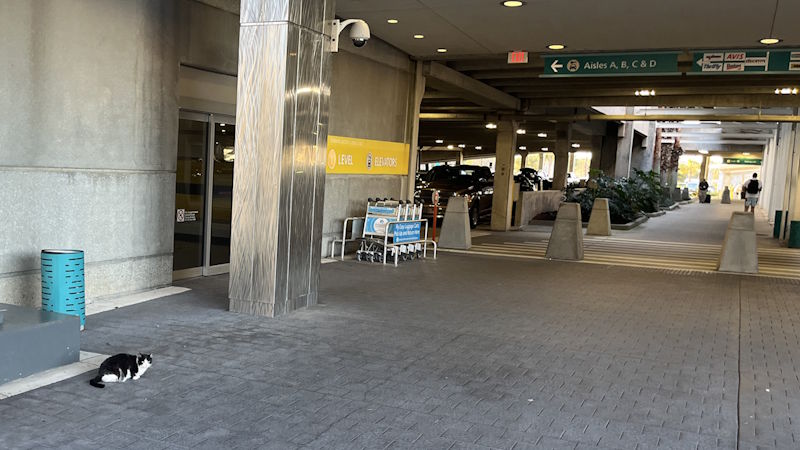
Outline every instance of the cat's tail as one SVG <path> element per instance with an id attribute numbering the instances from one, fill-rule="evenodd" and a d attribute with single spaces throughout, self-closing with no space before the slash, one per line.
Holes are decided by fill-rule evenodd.
<path id="1" fill-rule="evenodd" d="M 93 386 L 97 388 L 104 388 L 105 386 L 102 382 L 102 377 L 99 375 L 89 381 L 89 383 Z"/>

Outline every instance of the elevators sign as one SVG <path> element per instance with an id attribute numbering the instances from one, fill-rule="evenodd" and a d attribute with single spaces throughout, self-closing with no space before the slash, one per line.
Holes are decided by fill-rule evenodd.
<path id="1" fill-rule="evenodd" d="M 717 75 L 732 74 L 787 73 L 800 74 L 800 51 L 794 50 L 722 50 L 718 51 L 695 52 L 693 57 L 692 74 Z"/>
<path id="2" fill-rule="evenodd" d="M 402 143 L 362 139 L 328 135 L 328 148 L 326 170 L 327 174 L 369 174 L 392 175 L 408 175 L 409 145 Z"/>

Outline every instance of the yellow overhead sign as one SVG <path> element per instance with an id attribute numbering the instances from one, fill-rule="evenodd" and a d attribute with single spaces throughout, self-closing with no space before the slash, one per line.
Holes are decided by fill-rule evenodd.
<path id="1" fill-rule="evenodd" d="M 380 141 L 328 135 L 327 174 L 357 174 L 408 175 L 409 145 L 402 143 Z"/>

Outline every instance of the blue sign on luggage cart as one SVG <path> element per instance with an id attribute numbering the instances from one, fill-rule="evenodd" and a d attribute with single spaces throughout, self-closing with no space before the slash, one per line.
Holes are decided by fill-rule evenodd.
<path id="1" fill-rule="evenodd" d="M 392 228 L 393 230 L 393 243 L 399 244 L 418 241 L 421 240 L 421 230 L 422 222 L 418 221 L 413 222 L 406 222 L 394 223 Z"/>

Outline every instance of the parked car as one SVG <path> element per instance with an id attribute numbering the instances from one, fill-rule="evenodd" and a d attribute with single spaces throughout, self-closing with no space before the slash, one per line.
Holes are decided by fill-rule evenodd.
<path id="1" fill-rule="evenodd" d="M 423 203 L 423 218 L 434 219 L 434 209 L 437 209 L 435 219 L 443 218 L 449 197 L 456 195 L 465 195 L 468 199 L 468 205 L 470 217 L 470 226 L 474 229 L 483 218 L 491 217 L 493 190 L 493 175 L 488 167 L 468 165 L 460 165 L 456 166 L 437 166 L 426 173 L 417 184 L 415 195 L 415 201 Z M 439 200 L 435 208 L 434 199 Z"/>

